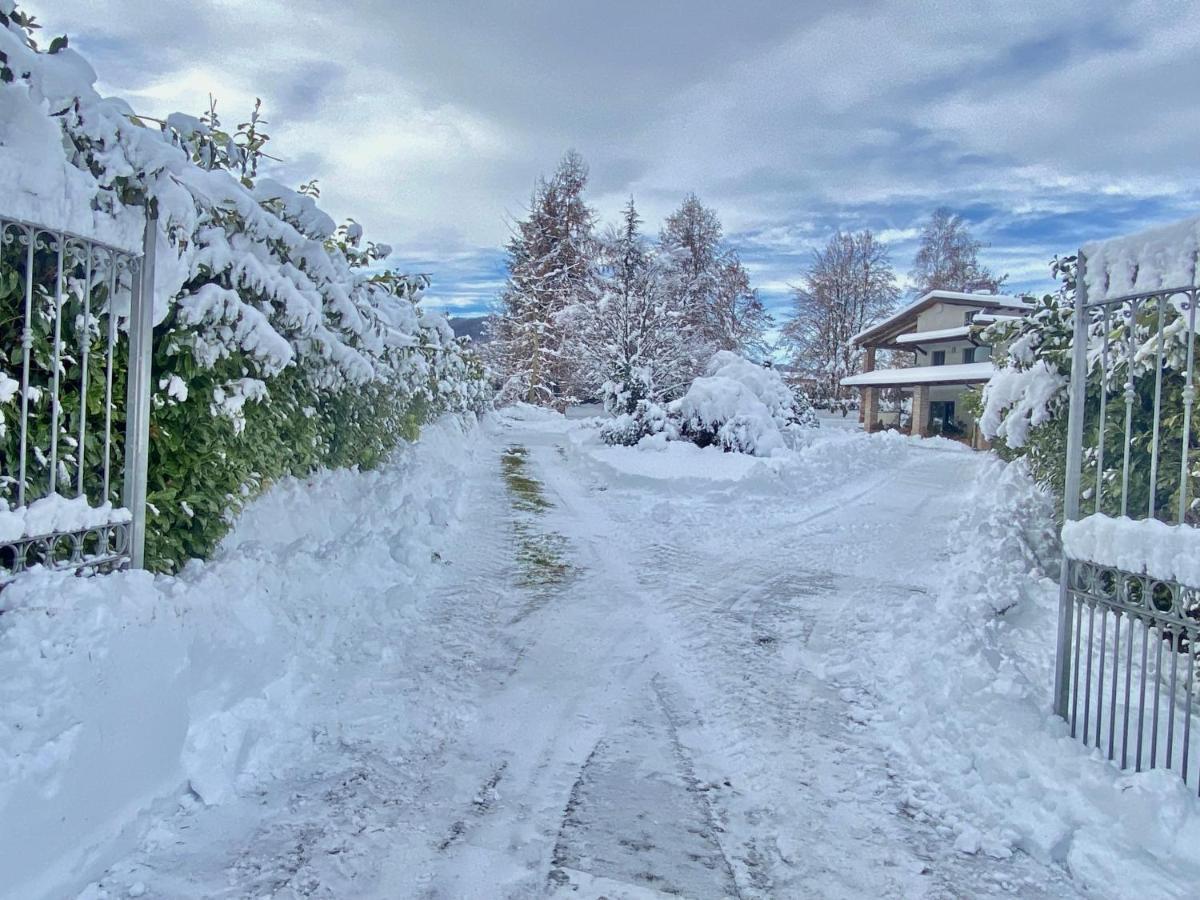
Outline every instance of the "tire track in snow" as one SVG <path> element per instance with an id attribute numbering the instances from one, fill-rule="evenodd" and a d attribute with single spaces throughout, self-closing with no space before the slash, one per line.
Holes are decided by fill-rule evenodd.
<path id="1" fill-rule="evenodd" d="M 705 778 L 729 777 L 733 790 L 713 796 L 726 818 L 738 880 L 746 896 L 972 896 L 1010 893 L 1017 885 L 1032 896 L 1075 892 L 1064 877 L 1023 858 L 1005 862 L 960 856 L 934 828 L 905 820 L 890 760 L 867 737 L 872 699 L 857 671 L 886 649 L 886 624 L 868 612 L 885 607 L 897 591 L 925 592 L 931 572 L 909 580 L 915 541 L 937 541 L 938 501 L 919 509 L 870 495 L 891 481 L 915 483 L 924 497 L 947 495 L 946 472 L 935 478 L 919 449 L 872 478 L 868 487 L 838 490 L 845 507 L 825 501 L 817 511 L 785 509 L 786 498 L 749 503 L 699 502 L 689 514 L 673 516 L 669 530 L 645 516 L 646 503 L 625 503 L 625 530 L 656 535 L 643 554 L 644 583 L 672 585 L 665 599 L 684 635 L 674 684 L 685 685 L 703 719 L 683 734 Z M 765 870 L 775 877 L 770 889 L 755 874 Z M 954 503 L 952 491 L 940 506 Z"/>

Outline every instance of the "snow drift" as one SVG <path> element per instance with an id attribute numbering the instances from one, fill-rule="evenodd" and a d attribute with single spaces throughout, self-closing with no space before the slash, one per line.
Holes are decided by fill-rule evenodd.
<path id="1" fill-rule="evenodd" d="M 282 482 L 249 506 L 210 563 L 194 562 L 175 578 L 130 571 L 92 579 L 33 571 L 0 593 L 0 756 L 0 896 L 57 896 L 81 886 L 102 852 L 107 857 L 136 840 L 131 823 L 162 798 L 181 795 L 209 805 L 229 799 L 240 779 L 260 777 L 278 764 L 282 746 L 292 756 L 313 743 L 305 725 L 319 705 L 312 702 L 333 669 L 370 651 L 386 633 L 389 653 L 403 654 L 406 639 L 426 641 L 412 627 L 415 606 L 438 569 L 437 550 L 446 546 L 460 512 L 459 475 L 473 456 L 474 432 L 455 419 L 444 419 L 376 472 L 334 471 Z"/>
<path id="2" fill-rule="evenodd" d="M 1052 714 L 1051 694 L 1056 629 L 1058 553 L 1051 496 L 1033 484 L 1023 461 L 1007 464 L 992 460 L 980 472 L 973 497 L 958 524 L 947 582 L 938 595 L 900 603 L 894 613 L 895 630 L 874 685 L 881 698 L 877 727 L 881 747 L 918 776 L 909 786 L 905 802 L 909 813 L 939 825 L 962 852 L 1004 857 L 1018 850 L 1061 865 L 1086 884 L 1109 891 L 1136 884 L 1142 896 L 1176 896 L 1200 868 L 1200 811 L 1193 792 L 1172 771 L 1123 772 L 1069 736 L 1066 723 Z M 1072 539 L 1085 541 L 1083 530 Z"/>

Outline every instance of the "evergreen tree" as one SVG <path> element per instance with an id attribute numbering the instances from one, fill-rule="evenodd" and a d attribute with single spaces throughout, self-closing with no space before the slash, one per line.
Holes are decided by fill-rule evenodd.
<path id="1" fill-rule="evenodd" d="M 735 251 L 725 245 L 721 223 L 713 210 L 704 206 L 694 194 L 689 194 L 676 212 L 669 216 L 660 234 L 660 250 L 670 273 L 673 293 L 697 339 L 703 342 L 710 354 L 720 350 L 728 350 L 743 354 L 762 354 L 764 335 L 771 321 Z"/>
<path id="2" fill-rule="evenodd" d="M 565 311 L 585 301 L 594 292 L 594 213 L 582 199 L 588 176 L 586 164 L 578 153 L 569 150 L 550 179 L 540 179 L 534 189 L 527 218 L 517 223 L 508 245 L 508 275 L 493 325 L 494 346 L 490 349 L 491 360 L 505 380 L 502 397 L 544 405 L 569 403 L 575 376 L 571 358 L 565 351 Z"/>
<path id="3" fill-rule="evenodd" d="M 857 373 L 861 365 L 862 349 L 851 343 L 851 338 L 890 312 L 898 299 L 899 293 L 886 246 L 876 240 L 869 229 L 856 233 L 837 232 L 822 250 L 815 251 L 801 286 L 793 290 L 793 313 L 783 330 L 783 337 L 792 352 L 793 364 L 800 373 L 817 382 L 822 397 L 839 399 L 842 395 L 841 379 Z"/>
<path id="4" fill-rule="evenodd" d="M 923 229 L 920 245 L 914 261 L 911 277 L 918 297 L 932 290 L 943 290 L 998 294 L 1008 275 L 998 277 L 978 262 L 978 251 L 987 246 L 972 236 L 964 219 L 943 206 L 934 211 L 930 221 Z"/>
<path id="5" fill-rule="evenodd" d="M 661 402 L 678 394 L 699 371 L 698 346 L 689 323 L 664 274 L 662 266 L 647 246 L 640 231 L 641 219 L 631 197 L 618 227 L 610 229 L 601 245 L 599 290 L 572 311 L 570 345 L 588 389 L 602 391 L 610 413 L 635 413 L 640 401 Z"/>

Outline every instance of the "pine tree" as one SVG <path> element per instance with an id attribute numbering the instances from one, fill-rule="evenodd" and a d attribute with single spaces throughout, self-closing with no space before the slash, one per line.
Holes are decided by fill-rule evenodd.
<path id="1" fill-rule="evenodd" d="M 972 236 L 964 219 L 943 206 L 934 211 L 930 221 L 923 229 L 920 245 L 914 261 L 911 277 L 918 297 L 932 290 L 944 290 L 966 292 L 998 293 L 1006 280 L 1008 275 L 998 277 L 978 262 L 978 251 L 987 246 Z"/>
<path id="2" fill-rule="evenodd" d="M 641 400 L 657 403 L 677 395 L 699 371 L 700 363 L 692 329 L 669 284 L 661 265 L 648 248 L 640 230 L 641 220 L 632 197 L 625 208 L 620 226 L 610 229 L 601 245 L 599 290 L 574 310 L 570 320 L 572 356 L 578 360 L 588 388 L 603 391 L 610 413 L 635 413 Z"/>
<path id="3" fill-rule="evenodd" d="M 721 223 L 713 210 L 704 206 L 694 194 L 689 194 L 676 212 L 669 216 L 660 234 L 660 249 L 670 272 L 675 299 L 684 310 L 690 327 L 711 353 L 721 350 L 730 350 L 742 354 L 761 354 L 764 349 L 763 338 L 771 321 L 735 251 L 725 245 Z"/>
<path id="4" fill-rule="evenodd" d="M 491 350 L 491 361 L 505 379 L 502 397 L 544 405 L 568 403 L 576 381 L 572 359 L 564 350 L 567 310 L 586 301 L 595 289 L 593 228 L 595 215 L 582 199 L 589 172 L 579 153 L 568 151 L 549 180 L 540 179 L 534 189 L 527 218 L 517 223 L 508 245 L 508 277 L 499 301 L 493 326 L 494 346 Z"/>
<path id="5" fill-rule="evenodd" d="M 842 397 L 841 378 L 858 373 L 861 363 L 862 349 L 851 343 L 851 338 L 891 311 L 900 295 L 886 246 L 876 240 L 870 230 L 855 233 L 837 232 L 822 250 L 815 251 L 801 286 L 794 289 L 792 316 L 783 328 L 783 337 L 792 352 L 793 364 L 799 372 L 817 382 L 822 397 L 837 398 Z"/>

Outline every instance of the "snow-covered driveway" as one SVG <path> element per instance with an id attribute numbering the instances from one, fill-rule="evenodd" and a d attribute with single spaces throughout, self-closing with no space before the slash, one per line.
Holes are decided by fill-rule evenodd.
<path id="1" fill-rule="evenodd" d="M 491 897 L 847 897 L 1074 896 L 1078 891 L 1059 871 L 1018 852 L 1006 859 L 960 853 L 947 832 L 905 806 L 906 773 L 872 732 L 873 676 L 887 659 L 889 622 L 898 603 L 939 586 L 954 523 L 983 457 L 933 442 L 877 441 L 848 433 L 829 437 L 807 464 L 779 472 L 765 465 L 727 481 L 625 472 L 601 455 L 582 453 L 560 417 L 495 418 L 465 477 L 466 516 L 439 552 L 443 566 L 422 608 L 419 648 L 399 658 L 371 649 L 334 671 L 319 698 L 324 719 L 273 779 L 258 779 L 225 804 L 160 810 L 137 849 L 90 890 L 153 896 Z"/>

